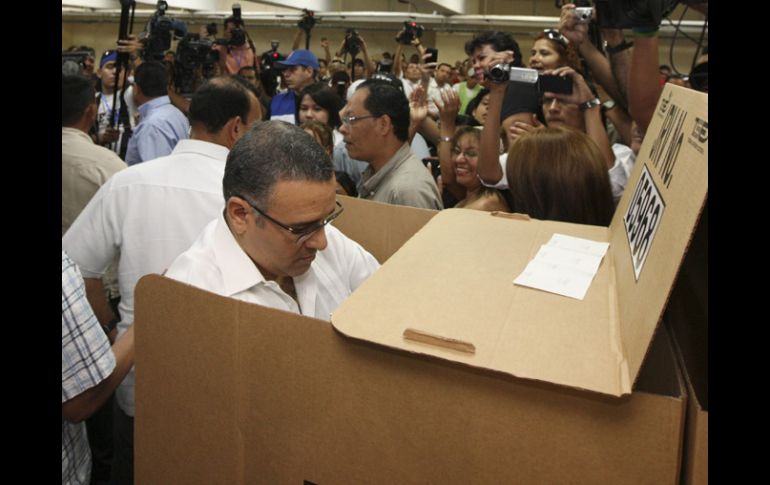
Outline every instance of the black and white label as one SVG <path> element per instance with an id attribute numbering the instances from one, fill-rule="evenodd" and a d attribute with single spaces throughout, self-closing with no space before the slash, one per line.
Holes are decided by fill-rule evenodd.
<path id="1" fill-rule="evenodd" d="M 636 281 L 638 281 L 645 262 L 661 220 L 665 208 L 665 204 L 658 190 L 646 165 L 644 165 L 641 176 L 635 189 L 633 197 L 624 216 L 624 220 Z"/>

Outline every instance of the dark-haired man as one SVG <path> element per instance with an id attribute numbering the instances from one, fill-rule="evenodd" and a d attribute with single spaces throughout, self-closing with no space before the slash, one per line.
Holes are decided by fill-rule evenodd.
<path id="1" fill-rule="evenodd" d="M 255 66 L 256 55 L 251 46 L 248 40 L 248 35 L 243 20 L 234 16 L 229 16 L 224 21 L 224 38 L 228 41 L 228 45 L 216 44 L 213 48 L 219 52 L 219 64 L 222 73 L 237 74 L 241 68 L 248 66 Z"/>
<path id="2" fill-rule="evenodd" d="M 420 160 L 414 156 L 407 141 L 410 121 L 409 103 L 403 93 L 393 86 L 369 80 L 359 86 L 340 114 L 343 123 L 340 128 L 349 155 L 354 159 L 366 162 L 370 165 L 364 172 L 358 189 L 361 197 L 380 202 L 439 210 L 443 208 L 438 188 Z"/>
<path id="3" fill-rule="evenodd" d="M 376 259 L 360 246 L 329 224 L 343 211 L 336 199 L 336 184 L 333 167 L 328 155 L 312 137 L 297 127 L 281 121 L 268 121 L 255 126 L 235 146 L 229 154 L 222 183 L 226 204 L 224 213 L 209 223 L 190 248 L 173 262 L 165 275 L 221 295 L 326 320 L 342 301 L 380 266 Z"/>
<path id="4" fill-rule="evenodd" d="M 195 92 L 190 105 L 191 139 L 180 140 L 170 155 L 129 167 L 112 177 L 94 196 L 63 237 L 62 246 L 79 267 L 85 278 L 89 300 L 97 299 L 101 290 L 98 279 L 115 256 L 119 255 L 118 279 L 121 293 L 119 336 L 133 323 L 133 294 L 136 283 L 143 275 L 163 272 L 176 256 L 187 249 L 201 229 L 223 209 L 221 183 L 228 151 L 260 115 L 259 102 L 250 90 L 233 78 L 212 78 Z M 118 406 L 115 410 L 115 445 L 112 475 L 116 483 L 132 483 L 133 464 L 134 374 L 132 370 L 116 392 Z"/>
<path id="5" fill-rule="evenodd" d="M 156 61 L 142 63 L 135 71 L 135 81 L 133 91 L 133 97 L 139 110 L 140 120 L 128 144 L 125 161 L 129 166 L 170 154 L 179 140 L 187 139 L 190 125 L 185 114 L 172 104 L 168 95 L 168 73 L 164 64 Z"/>

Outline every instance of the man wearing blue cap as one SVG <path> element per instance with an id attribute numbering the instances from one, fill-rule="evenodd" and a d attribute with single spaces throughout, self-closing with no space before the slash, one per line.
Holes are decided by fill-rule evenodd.
<path id="1" fill-rule="evenodd" d="M 280 70 L 288 88 L 287 92 L 273 96 L 270 107 L 270 120 L 281 120 L 298 125 L 297 114 L 297 93 L 314 82 L 320 67 L 317 57 L 310 50 L 298 49 L 291 52 L 286 60 L 278 62 L 274 65 Z"/>
<path id="2" fill-rule="evenodd" d="M 101 92 L 97 93 L 97 103 L 98 107 L 96 127 L 98 144 L 108 148 L 120 156 L 122 137 L 126 130 L 123 123 L 130 122 L 130 117 L 126 116 L 124 120 L 118 120 L 119 111 L 122 103 L 120 94 L 114 107 L 113 105 L 115 88 L 117 50 L 109 50 L 104 52 L 101 58 L 98 75 L 101 81 Z M 126 70 L 122 70 L 117 89 L 122 89 Z M 114 127 L 112 121 L 113 117 L 115 121 Z"/>

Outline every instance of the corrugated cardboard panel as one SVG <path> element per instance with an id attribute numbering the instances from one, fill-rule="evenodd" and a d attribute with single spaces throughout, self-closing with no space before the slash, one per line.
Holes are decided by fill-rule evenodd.
<path id="1" fill-rule="evenodd" d="M 339 229 L 349 237 L 363 246 L 382 264 L 415 233 L 429 221 L 438 211 L 379 203 L 361 199 L 342 196 L 337 197 L 345 209 L 343 213 L 333 222 L 334 226 Z"/>
<path id="2" fill-rule="evenodd" d="M 618 399 L 525 380 L 343 337 L 326 322 L 219 297 L 158 276 L 147 276 L 137 286 L 137 364 L 137 390 L 137 484 L 240 484 L 267 483 L 370 484 L 609 483 L 616 484 L 677 484 L 683 413 L 683 398 L 638 393 Z M 220 408 L 239 423 L 236 429 L 221 425 Z M 183 393 L 167 390 L 188 386 L 196 391 L 193 406 Z M 216 376 L 216 385 L 197 385 L 203 380 Z M 222 459 L 225 454 L 242 461 L 237 465 Z M 208 432 L 192 440 L 188 435 L 202 429 Z M 204 365 L 196 356 L 209 355 Z M 190 365 L 170 365 L 188 359 Z"/>
<path id="3" fill-rule="evenodd" d="M 704 205 L 708 189 L 708 94 L 666 84 L 636 161 L 634 169 L 611 224 L 610 254 L 615 267 L 621 339 L 631 382 L 635 380 L 647 350 L 647 346 L 659 322 L 681 263 Z M 636 223 L 636 237 L 627 235 L 627 223 Z M 635 267 L 634 258 L 641 263 Z M 625 220 L 628 213 L 631 221 Z"/>
<path id="4" fill-rule="evenodd" d="M 332 324 L 344 334 L 389 346 L 529 378 L 617 395 L 623 393 L 620 346 L 611 324 L 615 314 L 609 259 L 605 258 L 584 300 L 580 301 L 530 288 L 514 285 L 513 281 L 555 232 L 600 241 L 608 240 L 607 228 L 556 222 L 515 220 L 493 216 L 485 212 L 450 208 L 437 215 L 332 314 Z M 402 334 L 408 328 L 472 344 L 477 350 L 472 354 L 404 339 Z"/>
<path id="5" fill-rule="evenodd" d="M 147 288 L 139 282 L 136 293 L 135 320 L 136 324 L 135 451 L 135 475 L 137 484 L 238 483 L 243 460 L 240 434 L 239 389 L 242 384 L 239 380 L 237 352 L 239 307 L 226 300 L 213 298 L 202 300 L 195 290 L 182 291 L 171 285 L 157 284 Z"/>
<path id="6" fill-rule="evenodd" d="M 706 210 L 698 225 L 691 248 L 686 258 L 671 297 L 666 314 L 666 321 L 672 333 L 672 339 L 684 375 L 689 396 L 683 459 L 683 483 L 687 485 L 708 484 L 708 307 L 707 303 L 708 287 L 708 219 Z"/>

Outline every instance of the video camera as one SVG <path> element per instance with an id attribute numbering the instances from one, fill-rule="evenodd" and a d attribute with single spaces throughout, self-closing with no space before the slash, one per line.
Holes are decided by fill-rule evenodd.
<path id="1" fill-rule="evenodd" d="M 236 26 L 230 30 L 230 39 L 222 38 L 217 38 L 215 41 L 216 44 L 231 46 L 240 46 L 246 43 L 246 33 L 243 27 L 244 25 L 241 14 L 241 9 L 240 4 L 233 4 L 232 9 L 233 15 L 226 20 L 226 23 L 233 22 Z"/>
<path id="2" fill-rule="evenodd" d="M 551 92 L 561 94 L 571 94 L 573 85 L 572 78 L 552 75 L 544 75 L 540 74 L 534 69 L 513 67 L 508 64 L 501 63 L 493 65 L 484 75 L 497 84 L 507 80 L 530 84 L 536 84 L 538 92 L 541 96 L 544 92 Z"/>
<path id="3" fill-rule="evenodd" d="M 658 27 L 663 19 L 673 11 L 679 0 L 594 0 L 598 25 L 601 28 L 618 28 L 622 29 L 638 27 Z"/>
<path id="4" fill-rule="evenodd" d="M 285 57 L 278 52 L 279 41 L 275 40 L 271 40 L 271 49 L 263 53 L 260 58 L 261 70 L 260 78 L 262 86 L 269 96 L 274 96 L 278 86 L 277 71 L 274 67 L 275 63 L 285 59 Z"/>
<path id="5" fill-rule="evenodd" d="M 183 37 L 187 31 L 187 26 L 185 22 L 173 19 L 165 15 L 168 6 L 167 2 L 163 0 L 157 1 L 157 9 L 150 19 L 145 30 L 146 34 L 144 38 L 145 44 L 143 55 L 144 59 L 149 60 L 162 60 L 166 52 L 171 46 L 172 34 L 178 37 Z"/>
<path id="6" fill-rule="evenodd" d="M 200 34 L 194 33 L 187 33 L 178 44 L 174 64 L 174 83 L 179 92 L 183 94 L 193 93 L 195 89 L 196 71 L 200 65 L 202 68 L 201 74 L 203 79 L 211 77 L 214 71 L 214 67 L 219 59 L 219 52 L 212 49 L 213 42 L 207 39 L 201 39 Z"/>
<path id="7" fill-rule="evenodd" d="M 346 32 L 342 49 L 342 55 L 349 54 L 355 58 L 360 51 L 361 43 L 358 33 L 355 29 L 349 28 Z"/>
<path id="8" fill-rule="evenodd" d="M 93 54 L 89 51 L 84 50 L 82 51 L 62 51 L 62 74 L 67 75 L 73 75 L 82 74 L 86 68 L 86 61 L 89 57 L 93 57 Z"/>
<path id="9" fill-rule="evenodd" d="M 424 30 L 423 26 L 419 25 L 413 21 L 404 21 L 404 30 L 399 33 L 396 37 L 397 42 L 404 45 L 408 45 L 411 44 L 412 40 L 416 38 L 421 38 Z"/>
<path id="10" fill-rule="evenodd" d="M 305 31 L 305 32 L 309 32 L 314 26 L 316 22 L 316 19 L 314 15 L 314 12 L 307 9 L 303 9 L 303 15 L 301 19 L 298 23 L 298 27 Z"/>

